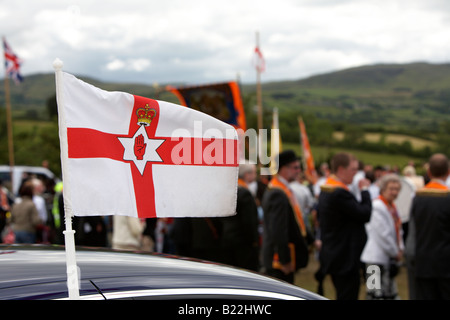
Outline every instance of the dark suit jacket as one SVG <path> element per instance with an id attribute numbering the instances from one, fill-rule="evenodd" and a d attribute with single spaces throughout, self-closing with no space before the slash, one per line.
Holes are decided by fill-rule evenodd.
<path id="1" fill-rule="evenodd" d="M 237 196 L 236 215 L 222 218 L 222 237 L 221 242 L 223 253 L 224 263 L 243 268 L 256 271 L 259 269 L 259 234 L 258 230 L 259 224 L 258 212 L 255 200 L 253 196 L 247 188 L 239 186 Z"/>
<path id="2" fill-rule="evenodd" d="M 295 219 L 294 213 L 287 196 L 282 190 L 275 188 L 272 189 L 268 188 L 265 192 L 263 198 L 262 205 L 264 213 L 264 229 L 263 252 L 263 264 L 267 269 L 271 269 L 274 254 L 277 253 L 281 264 L 286 264 L 291 262 L 289 243 L 295 244 L 295 250 L 296 270 L 306 266 L 308 261 L 308 252 L 306 240 L 302 235 L 299 227 Z"/>
<path id="3" fill-rule="evenodd" d="M 228 217 L 222 218 L 223 229 L 222 230 L 223 234 L 222 239 L 222 245 L 226 247 L 247 246 L 252 246 L 256 243 L 258 243 L 258 223 L 259 225 L 257 207 L 253 196 L 248 189 L 240 186 L 238 188 L 237 198 L 236 215 Z"/>
<path id="4" fill-rule="evenodd" d="M 415 228 L 415 273 L 417 277 L 424 278 L 450 278 L 450 193 L 439 191 L 428 191 L 424 190 L 418 191 L 413 201 L 410 219 L 414 219 L 413 224 Z"/>
<path id="5" fill-rule="evenodd" d="M 367 238 L 365 227 L 365 223 L 369 222 L 371 214 L 371 200 L 369 192 L 365 191 L 361 193 L 362 199 L 359 203 L 352 193 L 342 188 L 328 188 L 322 190 L 319 197 L 318 206 L 319 225 L 321 234 L 322 246 L 319 257 L 322 271 L 326 273 L 338 275 L 344 275 L 358 270 L 360 263 L 360 256 L 365 245 Z"/>

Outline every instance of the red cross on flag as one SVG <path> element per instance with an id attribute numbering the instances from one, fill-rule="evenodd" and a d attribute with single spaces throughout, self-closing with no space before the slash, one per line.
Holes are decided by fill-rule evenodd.
<path id="1" fill-rule="evenodd" d="M 231 126 L 208 115 L 186 107 L 120 92 L 107 92 L 82 81 L 68 73 L 57 71 L 56 81 L 59 117 L 65 208 L 75 216 L 98 215 L 125 215 L 143 218 L 150 217 L 227 216 L 235 214 L 237 191 L 238 159 L 238 138 L 236 130 Z"/>

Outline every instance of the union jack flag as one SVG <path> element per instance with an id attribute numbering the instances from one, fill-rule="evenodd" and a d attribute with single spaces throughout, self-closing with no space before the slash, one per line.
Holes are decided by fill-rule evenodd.
<path id="1" fill-rule="evenodd" d="M 15 54 L 7 43 L 5 38 L 3 38 L 3 42 L 5 58 L 5 63 L 6 75 L 14 80 L 16 84 L 18 84 L 23 81 L 23 77 L 21 76 L 19 68 L 20 68 L 21 61 L 16 54 Z"/>

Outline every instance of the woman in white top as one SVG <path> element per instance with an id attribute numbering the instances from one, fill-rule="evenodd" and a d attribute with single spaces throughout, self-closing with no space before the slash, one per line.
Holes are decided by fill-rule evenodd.
<path id="1" fill-rule="evenodd" d="M 380 195 L 372 203 L 372 213 L 370 221 L 366 225 L 366 229 L 368 238 L 364 249 L 361 256 L 361 261 L 366 264 L 367 274 L 367 279 L 366 283 L 368 299 L 393 299 L 397 298 L 397 289 L 395 280 L 397 265 L 402 258 L 404 247 L 402 236 L 401 222 L 394 201 L 400 192 L 401 184 L 399 177 L 395 174 L 387 174 L 380 179 Z"/>

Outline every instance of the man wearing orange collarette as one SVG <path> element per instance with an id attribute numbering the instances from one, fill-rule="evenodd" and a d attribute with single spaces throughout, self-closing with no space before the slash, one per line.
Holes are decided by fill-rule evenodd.
<path id="1" fill-rule="evenodd" d="M 429 160 L 428 174 L 431 180 L 422 188 L 417 191 L 412 205 L 409 231 L 406 247 L 409 261 L 413 260 L 415 281 L 409 285 L 415 289 L 410 299 L 433 300 L 450 299 L 450 191 L 445 183 L 449 173 L 449 165 L 448 158 L 442 154 L 433 154 Z"/>
<path id="2" fill-rule="evenodd" d="M 295 195 L 289 187 L 289 183 L 295 180 L 300 172 L 300 163 L 299 159 L 292 150 L 288 150 L 281 152 L 278 156 L 278 169 L 277 173 L 271 180 L 263 196 L 262 205 L 264 213 L 264 227 L 263 250 L 262 258 L 265 271 L 268 275 L 293 283 L 294 281 L 295 272 L 307 265 L 308 259 L 307 230 L 302 212 L 300 206 L 297 201 Z"/>
<path id="3" fill-rule="evenodd" d="M 331 174 L 323 186 L 318 201 L 318 213 L 321 236 L 321 246 L 319 256 L 321 274 L 330 274 L 336 293 L 336 300 L 354 300 L 358 299 L 361 275 L 361 266 L 360 257 L 367 239 L 365 224 L 370 221 L 371 211 L 371 199 L 368 190 L 371 182 L 363 177 L 358 184 L 361 191 L 361 202 L 358 201 L 348 187 L 352 182 L 354 176 L 358 170 L 358 161 L 353 155 L 346 153 L 338 153 L 331 160 Z"/>

